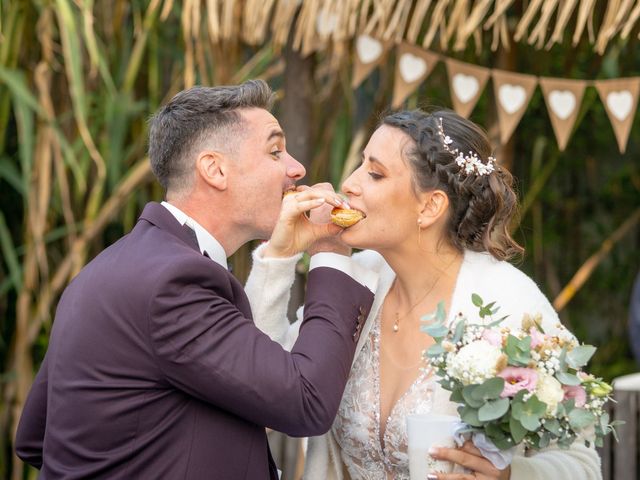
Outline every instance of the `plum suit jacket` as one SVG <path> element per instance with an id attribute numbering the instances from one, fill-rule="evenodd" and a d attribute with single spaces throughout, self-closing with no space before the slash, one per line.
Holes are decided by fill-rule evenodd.
<path id="1" fill-rule="evenodd" d="M 304 322 L 297 342 L 289 354 L 255 327 L 244 288 L 226 269 L 201 254 L 195 241 L 163 206 L 152 202 L 146 206 L 134 229 L 91 261 L 66 288 L 59 302 L 46 355 L 25 405 L 17 433 L 16 451 L 20 458 L 40 469 L 40 479 L 276 479 L 278 474 L 270 454 L 264 426 L 296 436 L 320 435 L 329 429 L 339 405 L 361 327 L 371 307 L 374 294 L 341 271 L 321 266 L 309 273 Z"/>

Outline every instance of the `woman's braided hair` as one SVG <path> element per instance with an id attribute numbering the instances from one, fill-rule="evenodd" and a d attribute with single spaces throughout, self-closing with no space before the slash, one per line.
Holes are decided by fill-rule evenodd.
<path id="1" fill-rule="evenodd" d="M 477 125 L 449 110 L 442 110 L 430 113 L 419 110 L 396 112 L 384 117 L 381 124 L 400 129 L 413 140 L 403 151 L 404 156 L 409 162 L 413 171 L 414 187 L 417 191 L 441 190 L 448 194 L 450 206 L 447 228 L 448 240 L 460 250 L 467 249 L 480 252 L 488 252 L 498 260 L 508 260 L 522 254 L 523 248 L 510 236 L 509 227 L 512 219 L 518 212 L 517 196 L 513 188 L 513 178 L 509 171 L 496 164 L 494 171 L 487 175 L 467 174 L 456 162 L 453 154 L 446 149 L 439 131 L 440 121 L 447 136 L 451 139 L 450 148 L 464 153 L 473 152 L 486 163 L 492 152 L 486 133 Z"/>

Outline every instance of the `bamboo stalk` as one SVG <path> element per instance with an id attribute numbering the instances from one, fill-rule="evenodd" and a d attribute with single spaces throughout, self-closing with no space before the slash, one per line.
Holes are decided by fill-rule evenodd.
<path id="1" fill-rule="evenodd" d="M 633 212 L 631 216 L 604 241 L 596 252 L 587 259 L 574 275 L 567 285 L 562 290 L 558 296 L 554 299 L 553 304 L 554 308 L 558 311 L 562 311 L 584 284 L 590 277 L 599 264 L 604 260 L 615 245 L 617 243 L 640 222 L 640 207 Z"/>
<path id="2" fill-rule="evenodd" d="M 93 241 L 103 230 L 107 224 L 120 210 L 127 200 L 129 195 L 137 188 L 149 180 L 151 172 L 148 158 L 143 158 L 130 171 L 126 178 L 122 180 L 113 193 L 103 205 L 93 221 L 87 224 L 81 234 L 65 257 L 59 264 L 57 269 L 49 283 L 42 288 L 40 297 L 37 302 L 35 317 L 31 323 L 28 337 L 31 342 L 35 341 L 50 311 L 55 297 L 62 291 L 68 280 L 78 254 L 86 249 L 87 244 Z"/>

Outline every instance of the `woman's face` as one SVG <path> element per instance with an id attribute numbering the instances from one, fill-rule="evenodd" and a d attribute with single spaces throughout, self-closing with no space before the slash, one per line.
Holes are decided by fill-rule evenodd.
<path id="1" fill-rule="evenodd" d="M 411 166 L 402 157 L 403 150 L 411 146 L 412 141 L 408 135 L 396 128 L 384 125 L 374 132 L 363 152 L 362 163 L 343 183 L 342 190 L 346 195 L 352 208 L 362 211 L 367 216 L 363 220 L 351 227 L 344 230 L 341 237 L 344 242 L 352 247 L 382 251 L 396 247 L 404 242 L 410 241 L 415 243 L 417 234 L 417 221 L 422 207 L 413 190 Z"/>

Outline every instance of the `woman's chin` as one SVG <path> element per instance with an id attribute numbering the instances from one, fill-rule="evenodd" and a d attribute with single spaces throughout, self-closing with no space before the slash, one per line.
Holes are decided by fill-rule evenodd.
<path id="1" fill-rule="evenodd" d="M 354 225 L 343 230 L 343 231 L 340 235 L 341 241 L 347 245 L 352 248 L 362 249 L 367 248 L 362 245 L 368 243 L 365 234 L 363 234 L 364 229 L 360 228 L 362 227 L 361 222 Z"/>

